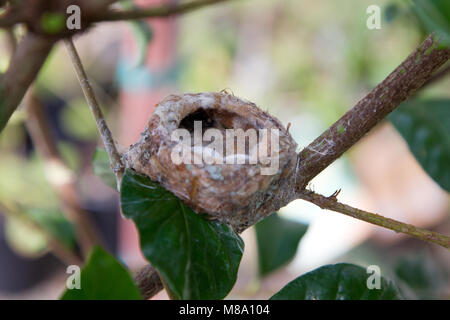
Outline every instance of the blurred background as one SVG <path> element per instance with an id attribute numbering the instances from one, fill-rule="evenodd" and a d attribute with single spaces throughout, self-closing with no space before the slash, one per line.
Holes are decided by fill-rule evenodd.
<path id="1" fill-rule="evenodd" d="M 300 149 L 306 146 L 391 72 L 427 36 L 405 1 L 381 0 L 234 0 L 176 17 L 140 22 L 102 23 L 76 38 L 75 42 L 101 105 L 118 144 L 126 148 L 138 139 L 155 105 L 168 94 L 227 90 L 254 103 L 279 118 L 284 125 L 291 123 L 290 130 Z M 447 250 L 332 212 L 322 210 L 307 202 L 296 200 L 280 211 L 280 217 L 294 220 L 308 226 L 292 261 L 261 277 L 258 271 L 257 238 L 253 227 L 243 233 L 246 248 L 236 286 L 228 297 L 236 299 L 268 298 L 297 276 L 325 264 L 341 262 L 380 266 L 382 275 L 396 281 L 411 298 L 450 298 L 450 256 Z M 27 115 L 25 108 L 20 108 L 0 136 L 0 219 L 0 299 L 57 299 L 65 288 L 65 265 L 50 253 L 48 240 L 39 229 L 24 221 L 23 216 L 43 216 L 59 227 L 68 244 L 73 246 L 73 229 L 63 216 L 58 195 L 50 185 L 48 166 L 40 155 L 25 122 Z M 339 198 L 344 203 L 445 234 L 450 234 L 449 196 L 423 170 L 410 152 L 403 138 L 386 120 L 310 183 L 312 189 L 327 196 L 342 188 Z M 64 47 L 58 44 L 46 63 L 35 86 L 34 95 L 41 105 L 51 134 L 64 161 L 70 169 L 80 208 L 89 214 L 108 249 L 115 254 L 133 271 L 144 265 L 134 225 L 120 216 L 117 192 L 104 184 L 93 172 L 92 159 L 96 147 L 101 146 L 95 123 L 83 96 Z M 450 98 L 450 76 L 420 91 L 420 97 Z M 368 6 L 374 4 L 381 7 L 381 29 L 369 30 L 366 25 Z M 9 57 L 7 35 L 4 31 L 0 36 L 0 70 L 7 68 Z M 143 0 L 134 2 L 147 7 L 168 1 Z M 154 299 L 167 299 L 163 291 Z"/>

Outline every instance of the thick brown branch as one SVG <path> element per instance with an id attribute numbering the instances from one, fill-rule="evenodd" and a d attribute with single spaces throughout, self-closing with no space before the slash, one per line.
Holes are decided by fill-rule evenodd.
<path id="1" fill-rule="evenodd" d="M 0 132 L 3 130 L 11 116 L 18 106 L 23 98 L 30 85 L 34 80 L 54 45 L 54 41 L 34 34 L 28 34 L 19 44 L 11 61 L 8 69 L 2 77 L 0 81 Z"/>
<path id="2" fill-rule="evenodd" d="M 128 20 L 149 18 L 160 17 L 164 17 L 186 13 L 197 9 L 211 5 L 217 4 L 221 2 L 230 1 L 228 0 L 197 0 L 189 2 L 180 4 L 165 4 L 157 7 L 143 8 L 139 8 L 117 11 L 119 10 L 110 10 L 98 16 L 97 21 L 109 21 Z"/>
<path id="3" fill-rule="evenodd" d="M 326 209 L 338 212 L 366 222 L 392 230 L 398 233 L 403 233 L 414 237 L 421 240 L 437 244 L 446 248 L 450 248 L 450 237 L 431 231 L 413 226 L 409 224 L 404 223 L 373 213 L 358 209 L 342 203 L 338 202 L 335 196 L 326 197 L 308 190 L 304 190 L 298 194 L 299 198 L 313 203 L 323 209 Z"/>
<path id="4" fill-rule="evenodd" d="M 432 75 L 432 76 L 422 87 L 422 89 L 431 85 L 441 80 L 446 77 L 450 74 L 450 64 L 446 65 L 448 66 L 445 66 Z"/>
<path id="5" fill-rule="evenodd" d="M 149 264 L 144 267 L 138 271 L 134 278 L 134 280 L 139 289 L 142 296 L 146 301 L 151 298 L 164 288 L 159 276 L 155 268 Z"/>
<path id="6" fill-rule="evenodd" d="M 382 82 L 378 85 L 349 111 L 303 150 L 298 154 L 298 167 L 296 177 L 296 189 L 300 190 L 305 188 L 308 182 L 327 167 L 358 141 L 370 130 L 390 113 L 402 102 L 410 96 L 426 82 L 438 68 L 444 64 L 450 57 L 450 50 L 441 48 L 436 38 L 432 34 L 418 47 Z"/>

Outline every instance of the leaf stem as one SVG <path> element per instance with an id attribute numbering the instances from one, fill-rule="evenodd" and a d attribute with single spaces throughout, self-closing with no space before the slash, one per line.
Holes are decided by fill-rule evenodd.
<path id="1" fill-rule="evenodd" d="M 323 209 L 326 209 L 341 213 L 366 222 L 392 230 L 398 233 L 406 234 L 421 240 L 437 244 L 448 249 L 450 248 L 450 237 L 431 231 L 413 226 L 413 225 L 401 222 L 373 213 L 355 208 L 345 204 L 338 202 L 337 198 L 333 195 L 329 197 L 321 195 L 309 190 L 303 190 L 298 194 L 298 198 L 308 201 L 318 206 Z"/>
<path id="2" fill-rule="evenodd" d="M 116 176 L 118 189 L 120 189 L 120 184 L 124 170 L 124 166 L 122 162 L 121 157 L 117 149 L 111 132 L 105 120 L 96 98 L 94 91 L 89 81 L 79 56 L 77 51 L 71 38 L 64 40 L 68 53 L 71 59 L 77 75 L 79 82 L 94 118 L 95 118 L 98 129 L 106 150 L 110 159 L 111 167 Z"/>

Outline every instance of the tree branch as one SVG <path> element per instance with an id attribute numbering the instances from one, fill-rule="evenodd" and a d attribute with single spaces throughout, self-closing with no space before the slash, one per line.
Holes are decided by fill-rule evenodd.
<path id="1" fill-rule="evenodd" d="M 298 166 L 295 178 L 297 191 L 305 188 L 309 182 L 313 178 L 337 159 L 391 112 L 425 83 L 439 67 L 443 65 L 450 57 L 450 50 L 441 48 L 435 36 L 431 35 L 420 45 L 382 82 L 378 85 L 341 118 L 298 154 Z"/>
<path id="2" fill-rule="evenodd" d="M 120 186 L 120 182 L 122 178 L 124 170 L 120 154 L 117 150 L 114 140 L 105 120 L 94 93 L 86 74 L 79 56 L 73 43 L 72 39 L 65 39 L 64 41 L 69 55 L 71 59 L 84 94 L 94 117 L 101 137 L 110 160 L 111 167 L 116 176 L 118 189 Z"/>
<path id="3" fill-rule="evenodd" d="M 446 236 L 365 211 L 338 202 L 335 196 L 326 197 L 304 189 L 309 181 L 329 165 L 359 140 L 371 129 L 399 105 L 403 101 L 417 90 L 431 77 L 434 72 L 450 58 L 450 49 L 439 49 L 437 40 L 431 35 L 398 67 L 353 108 L 298 155 L 298 167 L 297 172 L 293 179 L 296 192 L 288 192 L 280 203 L 280 207 L 284 206 L 295 198 L 299 198 L 313 203 L 324 209 L 328 209 L 398 232 L 402 233 L 449 248 L 450 244 L 450 238 Z M 163 288 L 159 281 L 156 285 L 152 280 L 158 277 L 156 270 L 149 265 L 140 271 L 140 277 L 135 279 L 144 294 L 148 290 L 150 297 Z"/>
<path id="4" fill-rule="evenodd" d="M 58 196 L 61 202 L 62 209 L 68 219 L 74 224 L 76 236 L 84 257 L 86 257 L 94 246 L 100 242 L 97 231 L 92 222 L 88 213 L 80 207 L 77 193 L 72 172 L 66 165 L 62 159 L 58 150 L 55 142 L 49 130 L 49 126 L 42 112 L 42 105 L 40 101 L 36 96 L 34 92 L 34 88 L 30 87 L 25 99 L 27 115 L 26 125 L 37 152 L 41 155 L 44 160 L 46 175 L 48 181 Z"/>
<path id="5" fill-rule="evenodd" d="M 48 39 L 34 34 L 29 33 L 25 37 L 19 44 L 12 58 L 7 71 L 0 79 L 0 132 L 3 130 L 11 116 L 20 103 L 29 87 L 34 80 L 50 52 L 54 44 L 54 40 Z"/>
<path id="6" fill-rule="evenodd" d="M 134 280 L 136 284 L 139 289 L 142 296 L 146 301 L 151 298 L 164 288 L 163 284 L 155 268 L 149 264 L 148 264 L 136 273 Z"/>
<path id="7" fill-rule="evenodd" d="M 432 76 L 422 87 L 422 89 L 431 85 L 441 80 L 450 74 L 450 64 L 446 66 L 439 70 L 435 73 Z"/>
<path id="8" fill-rule="evenodd" d="M 137 8 L 126 10 L 109 10 L 95 18 L 96 22 L 107 21 L 111 21 L 128 20 L 149 18 L 160 17 L 164 17 L 186 13 L 200 8 L 224 2 L 230 0 L 196 0 L 190 2 L 179 4 L 164 4 L 160 6 L 156 7 L 144 8 Z"/>
<path id="9" fill-rule="evenodd" d="M 446 248 L 450 248 L 450 237 L 428 230 L 419 228 L 409 224 L 404 223 L 373 213 L 358 209 L 342 203 L 338 202 L 335 195 L 328 197 L 318 194 L 308 190 L 304 190 L 298 194 L 299 198 L 313 203 L 323 209 L 326 209 L 338 212 L 366 222 L 392 230 L 398 233 L 403 233 L 421 240 L 437 244 Z"/>

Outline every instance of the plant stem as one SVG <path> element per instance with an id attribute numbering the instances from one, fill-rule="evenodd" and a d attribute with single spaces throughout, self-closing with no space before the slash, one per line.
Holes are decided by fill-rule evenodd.
<path id="1" fill-rule="evenodd" d="M 151 298 L 160 291 L 164 288 L 163 284 L 155 268 L 149 264 L 148 264 L 136 273 L 134 280 L 138 287 L 140 291 L 143 298 L 147 300 Z"/>
<path id="2" fill-rule="evenodd" d="M 296 174 L 296 190 L 302 190 L 317 175 L 337 159 L 391 112 L 431 78 L 432 74 L 450 58 L 450 49 L 440 48 L 439 42 L 434 35 L 431 35 L 420 45 L 383 81 L 378 85 L 343 116 L 298 154 L 298 166 Z"/>
<path id="3" fill-rule="evenodd" d="M 120 182 L 122 178 L 124 170 L 120 155 L 117 150 L 112 136 L 97 102 L 94 92 L 90 84 L 76 49 L 71 39 L 64 40 L 82 88 L 91 110 L 96 120 L 99 131 L 110 159 L 111 166 L 116 174 L 117 185 L 120 192 Z M 147 300 L 164 288 L 157 272 L 151 265 L 147 265 L 137 273 L 135 280 L 142 295 Z"/>
<path id="4" fill-rule="evenodd" d="M 342 203 L 338 202 L 336 196 L 327 197 L 308 190 L 303 190 L 298 196 L 299 198 L 313 203 L 323 209 L 326 209 L 338 212 L 366 222 L 392 230 L 398 233 L 406 234 L 421 240 L 437 244 L 448 249 L 450 248 L 450 237 L 431 231 L 413 226 L 413 225 L 401 222 L 373 213 L 358 209 Z"/>
<path id="5" fill-rule="evenodd" d="M 111 167 L 116 176 L 118 189 L 120 187 L 120 183 L 123 175 L 124 169 L 120 154 L 117 150 L 115 143 L 110 130 L 108 127 L 98 103 L 93 89 L 89 81 L 77 51 L 71 38 L 64 40 L 68 53 L 71 59 L 77 75 L 79 82 L 95 120 L 101 137 L 110 160 Z"/>
<path id="6" fill-rule="evenodd" d="M 103 15 L 99 15 L 96 21 L 109 21 L 128 20 L 148 18 L 157 17 L 165 17 L 180 14 L 186 13 L 203 7 L 216 4 L 221 2 L 230 1 L 228 0 L 198 0 L 189 2 L 175 5 L 173 4 L 164 4 L 157 7 L 143 8 L 137 8 L 126 10 L 121 11 L 113 10 L 106 11 Z"/>

